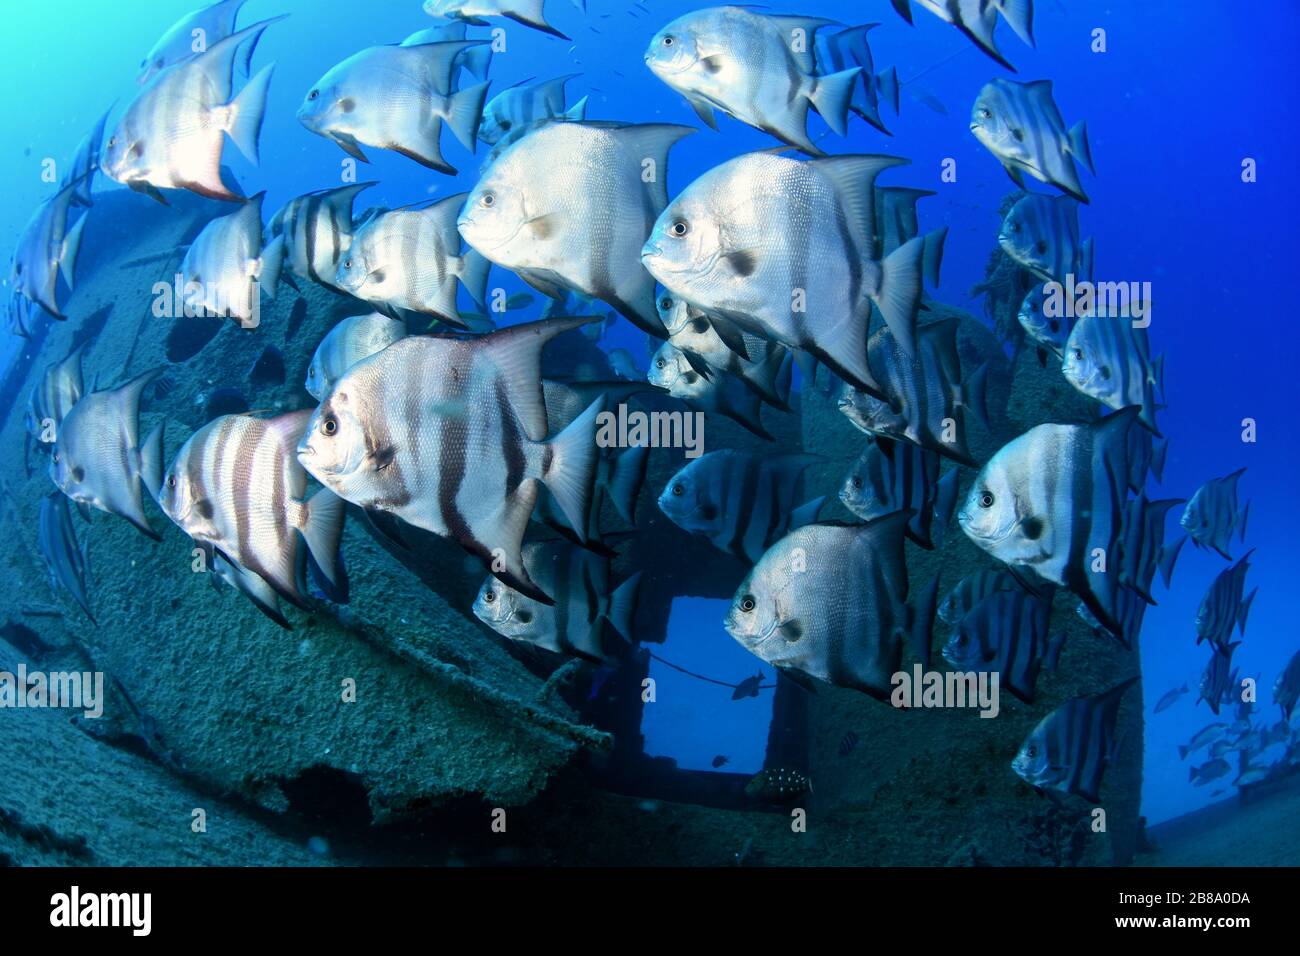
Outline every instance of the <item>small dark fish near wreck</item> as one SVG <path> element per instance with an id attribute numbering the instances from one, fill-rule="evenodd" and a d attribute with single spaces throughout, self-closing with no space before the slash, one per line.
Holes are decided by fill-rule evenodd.
<path id="1" fill-rule="evenodd" d="M 812 791 L 812 783 L 808 776 L 797 771 L 785 768 L 768 768 L 755 775 L 748 783 L 745 788 L 746 795 L 761 802 L 772 804 L 785 804 L 797 799 Z"/>
<path id="2" fill-rule="evenodd" d="M 1243 468 L 1227 476 L 1211 480 L 1194 493 L 1180 520 L 1180 524 L 1198 547 L 1213 549 L 1226 559 L 1231 560 L 1228 549 L 1232 535 L 1237 531 L 1244 542 L 1249 508 L 1249 503 L 1239 512 L 1237 508 L 1237 483 L 1247 469 Z"/>
<path id="3" fill-rule="evenodd" d="M 1117 743 L 1116 726 L 1119 707 L 1125 691 L 1138 681 L 1135 676 L 1101 694 L 1072 699 L 1042 720 L 1026 740 L 1012 763 L 1013 772 L 1039 790 L 1049 789 L 1078 795 L 1093 803 L 1098 803 L 1103 775 L 1107 766 L 1115 760 Z"/>
<path id="4" fill-rule="evenodd" d="M 276 346 L 267 346 L 259 356 L 250 370 L 249 375 L 250 382 L 257 385 L 283 385 L 286 379 L 284 356 Z"/>

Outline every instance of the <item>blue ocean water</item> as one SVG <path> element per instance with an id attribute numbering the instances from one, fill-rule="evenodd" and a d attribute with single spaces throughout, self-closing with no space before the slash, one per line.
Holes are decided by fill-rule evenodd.
<path id="1" fill-rule="evenodd" d="M 1294 497 L 1300 428 L 1296 415 L 1290 306 L 1299 205 L 1289 164 L 1296 153 L 1297 101 L 1292 65 L 1300 28 L 1300 7 L 1289 0 L 1151 0 L 1103 3 L 1038 0 L 1033 51 L 1000 30 L 1002 46 L 1024 78 L 1050 78 L 1065 121 L 1087 120 L 1098 176 L 1084 180 L 1093 202 L 1082 211 L 1082 233 L 1095 237 L 1099 277 L 1153 283 L 1153 349 L 1165 355 L 1167 405 L 1161 421 L 1171 449 L 1159 495 L 1185 497 L 1206 480 L 1247 466 L 1240 493 L 1251 502 L 1248 547 L 1257 548 L 1250 583 L 1260 588 L 1236 662 L 1244 675 L 1260 675 L 1262 710 L 1273 716 L 1272 681 L 1298 645 L 1289 605 L 1300 525 Z M 892 138 L 855 121 L 848 137 L 825 142 L 835 152 L 886 152 L 910 158 L 912 165 L 892 181 L 938 192 L 922 209 L 923 226 L 950 225 L 939 299 L 981 315 L 968 290 L 980 280 L 997 232 L 999 201 L 1012 187 L 1004 172 L 967 129 L 970 106 L 981 85 L 1004 72 L 949 26 L 918 10 L 914 27 L 901 22 L 886 0 L 801 0 L 782 7 L 853 23 L 880 20 L 870 39 L 878 70 L 894 64 L 904 85 L 901 116 L 886 115 Z M 44 158 L 65 162 L 105 106 L 130 102 L 140 59 L 162 30 L 190 8 L 192 0 L 127 0 L 114 6 L 85 0 L 9 5 L 0 44 L 0 75 L 9 91 L 0 164 L 0 245 L 12 247 L 34 207 L 55 189 L 40 177 Z M 363 46 L 393 42 L 432 24 L 414 0 L 389 0 L 362 6 L 341 0 L 248 0 L 241 24 L 288 12 L 292 18 L 264 36 L 257 62 L 276 62 L 258 169 L 229 149 L 226 159 L 248 192 L 266 189 L 268 211 L 304 191 L 338 183 L 344 154 L 293 121 L 301 97 L 324 71 Z M 652 15 L 630 16 L 630 0 L 588 0 L 585 18 L 567 0 L 550 0 L 553 22 L 573 37 L 572 44 L 515 27 L 492 67 L 493 91 L 531 77 L 581 73 L 571 90 L 590 96 L 589 118 L 698 124 L 688 105 L 647 71 L 641 55 L 650 37 L 671 18 L 703 5 L 693 0 L 649 0 Z M 1206 652 L 1195 646 L 1194 613 L 1205 589 L 1225 564 L 1217 555 L 1188 548 L 1182 554 L 1173 587 L 1147 615 L 1141 643 L 1148 712 L 1143 809 L 1153 823 L 1209 803 L 1212 788 L 1192 789 L 1175 748 L 1210 719 L 1193 703 Z M 443 146 L 459 177 L 439 176 L 380 149 L 361 177 L 380 180 L 365 202 L 392 206 L 472 188 L 480 161 L 445 136 Z M 670 194 L 726 158 L 775 145 L 769 136 L 724 117 L 720 133 L 704 129 L 673 150 Z M 741 678 L 754 670 L 732 641 L 693 644 L 691 669 Z M 700 708 L 659 714 L 648 749 L 686 739 L 712 701 L 701 696 Z M 755 715 L 741 723 L 746 742 L 732 757 L 739 769 L 758 769 L 764 704 L 747 700 Z M 645 364 L 644 337 L 622 322 L 605 345 L 627 347 Z M 1148 713 L 1161 693 L 1186 681 L 1194 690 L 1165 714 Z M 681 755 L 686 766 L 701 766 L 719 747 L 701 740 Z M 0 339 L 0 365 L 23 359 L 20 339 Z M 498 269 L 493 280 L 512 294 L 525 286 Z M 956 161 L 956 182 L 941 182 L 939 171 L 946 160 Z M 1257 422 L 1258 442 L 1241 441 L 1245 419 Z M 1242 182 L 1242 162 L 1257 163 L 1258 181 Z M 683 614 L 672 629 L 698 627 L 699 615 Z M 1095 30 L 1105 30 L 1106 52 L 1092 50 Z"/>

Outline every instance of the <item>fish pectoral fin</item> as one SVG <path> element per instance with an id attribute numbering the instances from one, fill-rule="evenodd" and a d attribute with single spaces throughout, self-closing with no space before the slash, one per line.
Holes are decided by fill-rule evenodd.
<path id="1" fill-rule="evenodd" d="M 527 221 L 526 227 L 531 230 L 536 238 L 540 240 L 546 240 L 554 238 L 559 232 L 562 226 L 562 220 L 558 214 L 552 213 L 535 217 Z"/>
<path id="2" fill-rule="evenodd" d="M 686 99 L 700 120 L 713 130 L 717 131 L 718 127 L 713 105 L 703 98 L 693 95 L 687 95 Z"/>
<path id="3" fill-rule="evenodd" d="M 333 133 L 329 136 L 338 146 L 351 156 L 360 161 L 368 164 L 369 160 L 361 149 L 357 141 L 349 135 L 340 133 Z"/>

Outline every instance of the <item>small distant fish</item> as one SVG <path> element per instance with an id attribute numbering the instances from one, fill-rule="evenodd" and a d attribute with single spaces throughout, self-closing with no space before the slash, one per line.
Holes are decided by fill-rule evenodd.
<path id="1" fill-rule="evenodd" d="M 1156 603 L 1152 594 L 1155 575 L 1158 570 L 1168 588 L 1183 539 L 1181 538 L 1174 544 L 1167 547 L 1164 543 L 1167 514 L 1179 505 L 1184 503 L 1184 499 L 1168 499 L 1149 501 L 1144 493 L 1139 493 L 1137 497 L 1127 502 L 1125 508 L 1120 574 L 1121 584 L 1135 591 L 1148 603 Z"/>
<path id="2" fill-rule="evenodd" d="M 534 295 L 527 293 L 516 293 L 508 298 L 506 302 L 506 307 L 507 311 L 517 311 L 525 309 L 532 305 L 536 300 Z"/>
<path id="3" fill-rule="evenodd" d="M 820 496 L 800 505 L 795 500 L 802 474 L 818 459 L 803 453 L 757 454 L 728 449 L 707 453 L 684 466 L 668 482 L 658 500 L 660 510 L 679 527 L 689 532 L 706 535 L 715 547 L 751 564 L 758 561 L 767 549 L 791 529 L 813 522 L 825 499 Z"/>
<path id="4" fill-rule="evenodd" d="M 232 214 L 210 220 L 188 248 L 180 269 L 187 293 L 185 306 L 201 314 L 231 318 L 247 330 L 260 324 L 260 298 L 263 293 L 271 297 L 275 296 L 284 259 L 285 236 L 279 236 L 263 249 L 261 211 L 265 192 L 253 197 Z"/>
<path id="5" fill-rule="evenodd" d="M 896 442 L 888 438 L 872 437 L 846 477 L 839 495 L 841 502 L 860 519 L 867 520 L 898 510 L 910 510 L 914 514 L 908 525 L 908 536 L 921 547 L 931 550 L 940 545 L 955 509 L 959 475 L 955 468 L 940 478 L 941 459 L 937 452 L 906 442 Z"/>
<path id="6" fill-rule="evenodd" d="M 652 357 L 646 377 L 651 384 L 666 389 L 671 396 L 681 400 L 694 411 L 716 414 L 729 418 L 759 437 L 769 441 L 775 440 L 762 423 L 762 398 L 738 377 L 716 369 L 707 376 L 698 371 L 682 351 L 669 341 L 662 344 Z"/>
<path id="7" fill-rule="evenodd" d="M 1138 409 L 1127 408 L 1091 425 L 1042 424 L 1031 429 L 1001 448 L 978 474 L 958 515 L 958 523 L 975 544 L 1021 573 L 1031 572 L 1040 578 L 1072 589 L 1108 631 L 1127 644 L 1135 635 L 1127 633 L 1121 614 L 1118 574 L 1091 574 L 1089 564 L 1080 557 L 1099 547 L 1112 554 L 1121 541 L 1127 486 L 1127 430 L 1133 425 Z"/>
<path id="8" fill-rule="evenodd" d="M 75 189 L 74 203 L 84 206 L 93 206 L 92 188 L 95 175 L 98 171 L 103 138 L 107 121 L 111 112 L 110 110 L 104 113 L 79 144 L 72 163 L 66 172 L 61 186 L 73 185 Z"/>
<path id="9" fill-rule="evenodd" d="M 322 340 L 314 353 L 308 368 L 305 385 L 306 391 L 318 401 L 322 401 L 340 377 L 358 362 L 378 352 L 407 335 L 407 327 L 404 321 L 375 312 L 341 320 Z"/>
<path id="10" fill-rule="evenodd" d="M 812 791 L 811 780 L 805 775 L 795 770 L 784 768 L 768 768 L 755 775 L 746 785 L 745 792 L 750 798 L 772 804 L 785 804 L 797 799 Z"/>
<path id="11" fill-rule="evenodd" d="M 63 360 L 48 367 L 30 396 L 25 421 L 27 432 L 38 441 L 47 444 L 52 443 L 57 436 L 58 427 L 83 394 L 84 388 L 82 361 L 88 343 L 83 343 L 71 351 Z"/>
<path id="12" fill-rule="evenodd" d="M 380 213 L 355 232 L 347 255 L 343 258 L 334 281 L 343 290 L 396 317 L 405 311 L 426 315 L 464 329 L 470 325 L 457 308 L 457 284 L 462 285 L 479 308 L 484 310 L 490 263 L 472 248 L 461 252 L 461 240 L 455 225 L 466 194 L 456 194 L 431 203 L 414 205 Z"/>
<path id="13" fill-rule="evenodd" d="M 602 640 L 603 626 L 607 622 L 624 640 L 635 641 L 634 623 L 641 576 L 637 572 L 617 586 L 613 586 L 609 559 L 570 542 L 546 542 L 524 545 L 523 562 L 529 579 L 555 602 L 544 604 L 490 576 L 483 582 L 472 609 L 476 617 L 502 636 L 553 652 L 596 661 L 608 659 Z"/>
<path id="14" fill-rule="evenodd" d="M 1139 421 L 1156 435 L 1160 434 L 1155 420 L 1157 391 L 1163 391 L 1163 357 L 1152 359 L 1146 328 L 1136 327 L 1130 319 L 1087 315 L 1076 322 L 1068 338 L 1063 355 L 1062 372 L 1066 380 L 1080 392 L 1115 410 L 1131 405 L 1141 407 Z"/>
<path id="15" fill-rule="evenodd" d="M 534 83 L 520 83 L 494 96 L 484 107 L 478 130 L 478 138 L 489 145 L 504 148 L 520 138 L 539 122 L 556 119 L 565 113 L 565 84 L 579 74 L 568 74 L 556 78 Z"/>
<path id="16" fill-rule="evenodd" d="M 345 514 L 344 501 L 325 488 L 306 499 L 307 477 L 295 454 L 296 446 L 313 413 L 307 409 L 264 420 L 245 415 L 224 415 L 195 432 L 180 450 L 161 483 L 157 503 L 177 526 L 208 552 L 208 559 L 222 558 L 208 566 L 251 598 L 260 610 L 282 627 L 289 627 L 278 606 L 276 595 L 299 607 L 306 607 L 298 569 L 308 554 L 330 583 L 342 584 L 337 557 Z"/>
<path id="17" fill-rule="evenodd" d="M 195 57 L 195 37 L 203 37 L 205 48 L 229 36 L 234 32 L 237 15 L 246 0 L 220 0 L 191 12 L 178 20 L 162 35 L 141 61 L 138 82 L 141 86 L 145 85 L 159 73 L 173 65 Z M 240 66 L 244 75 L 248 75 L 249 65 L 257 40 L 255 36 L 246 44 L 246 48 L 240 57 Z"/>
<path id="18" fill-rule="evenodd" d="M 856 747 L 859 742 L 859 737 L 854 731 L 850 730 L 845 733 L 840 742 L 837 749 L 838 754 L 841 758 L 849 756 Z"/>
<path id="19" fill-rule="evenodd" d="M 739 700 L 751 697 L 757 697 L 765 674 L 761 671 L 753 677 L 746 678 L 736 685 L 733 691 L 732 700 Z"/>
<path id="20" fill-rule="evenodd" d="M 249 372 L 249 381 L 256 385 L 283 385 L 286 377 L 284 358 L 279 349 L 269 344 L 263 350 Z"/>
<path id="21" fill-rule="evenodd" d="M 724 6 L 691 12 L 672 21 L 652 38 L 643 58 L 651 71 L 665 83 L 684 96 L 702 121 L 716 130 L 715 107 L 755 128 L 766 131 L 813 156 L 823 154 L 807 133 L 807 117 L 815 109 L 838 135 L 846 135 L 849 109 L 863 69 L 857 66 L 829 75 L 819 75 L 813 42 L 798 45 L 789 41 L 790 32 L 798 30 L 808 37 L 832 21 L 806 16 L 770 16 L 751 8 Z"/>
<path id="22" fill-rule="evenodd" d="M 1235 627 L 1244 638 L 1246 622 L 1257 588 L 1245 596 L 1245 582 L 1250 566 L 1249 561 L 1253 553 L 1253 548 L 1236 564 L 1218 574 L 1207 591 L 1198 608 L 1195 620 L 1198 644 L 1207 639 L 1214 647 L 1226 647 Z"/>
<path id="23" fill-rule="evenodd" d="M 715 756 L 711 762 L 711 766 L 716 769 L 727 765 L 730 761 L 729 757 L 722 755 Z"/>
<path id="24" fill-rule="evenodd" d="M 988 595 L 962 618 L 945 645 L 943 655 L 949 664 L 961 671 L 997 671 L 1002 685 L 1021 701 L 1032 703 L 1035 697 L 1037 681 L 1041 668 L 1055 671 L 1065 637 L 1064 630 L 1053 637 L 1049 633 L 1052 600 L 1050 594 L 1033 594 L 1020 587 L 1009 590 L 997 590 Z"/>
<path id="25" fill-rule="evenodd" d="M 1189 754 L 1208 746 L 1222 738 L 1228 730 L 1228 724 L 1219 722 L 1210 724 L 1196 733 L 1187 745 L 1179 745 L 1178 749 L 1180 758 L 1185 760 Z"/>
<path id="26" fill-rule="evenodd" d="M 1211 548 L 1230 561 L 1228 550 L 1233 533 L 1238 533 L 1244 542 L 1249 508 L 1249 503 L 1238 512 L 1237 484 L 1246 469 L 1242 468 L 1229 475 L 1209 481 L 1193 494 L 1180 520 L 1180 524 L 1198 547 Z"/>
<path id="27" fill-rule="evenodd" d="M 792 369 L 792 353 L 780 345 L 736 327 L 724 320 L 712 319 L 682 300 L 665 293 L 659 297 L 658 309 L 672 345 L 681 350 L 697 371 L 707 375 L 710 367 L 734 375 L 758 393 L 767 402 L 781 409 L 788 408 Z M 697 356 L 706 367 L 690 361 Z"/>
<path id="28" fill-rule="evenodd" d="M 907 512 L 900 512 L 859 525 L 810 524 L 792 531 L 766 551 L 737 590 L 723 624 L 726 630 L 741 646 L 807 688 L 816 680 L 861 691 L 879 700 L 887 700 L 893 688 L 892 677 L 901 668 L 904 637 L 911 634 L 917 656 L 928 666 L 931 629 L 938 578 L 913 607 L 906 603 L 908 590 L 904 546 Z"/>
<path id="29" fill-rule="evenodd" d="M 1048 352 L 1059 361 L 1063 358 L 1067 341 L 1076 321 L 1074 317 L 1062 315 L 1048 315 L 1045 309 L 1045 300 L 1044 286 L 1036 284 L 1027 292 L 1017 313 L 1017 320 L 1028 337 L 1039 349 L 1040 360 L 1045 364 Z"/>
<path id="30" fill-rule="evenodd" d="M 1221 646 L 1213 644 L 1210 659 L 1203 673 L 1200 684 L 1200 699 L 1205 700 L 1213 713 L 1218 715 L 1222 706 L 1229 698 L 1237 681 L 1237 672 L 1232 669 L 1232 655 L 1241 642 L 1237 642 Z"/>
<path id="31" fill-rule="evenodd" d="M 253 164 L 259 161 L 259 140 L 273 65 L 264 67 L 233 97 L 232 68 L 243 49 L 245 59 L 266 27 L 284 17 L 278 17 L 254 25 L 208 45 L 204 52 L 163 70 L 134 100 L 104 145 L 100 166 L 105 175 L 166 205 L 161 188 L 184 188 L 209 198 L 238 202 L 243 198 L 229 189 L 222 178 L 222 152 L 226 135 Z"/>
<path id="32" fill-rule="evenodd" d="M 876 377 L 884 383 L 880 397 L 845 383 L 838 399 L 838 407 L 860 431 L 914 443 L 972 468 L 976 464 L 969 448 L 965 411 L 969 409 L 985 428 L 989 422 L 986 398 L 987 363 L 964 377 L 957 345 L 958 319 L 952 318 L 929 323 L 916 329 L 915 356 L 910 356 L 888 327 L 881 327 L 869 338 L 867 358 Z"/>
<path id="33" fill-rule="evenodd" d="M 1090 202 L 1081 184 L 1075 161 L 1079 161 L 1095 176 L 1095 171 L 1085 123 L 1081 122 L 1068 130 L 1054 101 L 1051 80 L 1023 83 L 998 77 L 982 87 L 972 110 L 970 126 L 975 136 L 1002 164 L 1014 182 L 1024 189 L 1024 173 L 1061 190 L 1080 202 Z"/>
<path id="34" fill-rule="evenodd" d="M 363 191 L 374 185 L 373 181 L 315 191 L 292 199 L 276 212 L 266 229 L 272 238 L 284 235 L 284 260 L 294 274 L 338 291 L 336 277 L 339 266 L 351 244 L 354 230 L 353 208 L 356 197 Z"/>
<path id="35" fill-rule="evenodd" d="M 1013 772 L 1037 789 L 1049 789 L 1075 794 L 1094 804 L 1099 801 L 1104 770 L 1115 760 L 1117 716 L 1123 695 L 1139 678 L 1131 678 L 1100 694 L 1070 700 L 1042 720 L 1024 742 L 1012 764 Z"/>
<path id="36" fill-rule="evenodd" d="M 641 259 L 641 251 L 657 218 L 669 201 L 664 177 L 643 178 L 645 168 L 666 169 L 672 146 L 696 129 L 678 125 L 581 122 L 547 123 L 508 147 L 484 172 L 465 202 L 457 225 L 464 240 L 496 264 L 515 272 L 541 293 L 558 300 L 572 291 L 603 301 L 648 334 L 663 337 L 663 328 L 655 307 L 655 283 Z"/>
<path id="37" fill-rule="evenodd" d="M 1015 589 L 1021 587 L 1012 575 L 1001 569 L 983 569 L 967 575 L 945 596 L 938 608 L 938 616 L 945 623 L 951 626 L 956 626 L 966 614 L 986 597 L 996 591 Z"/>
<path id="38" fill-rule="evenodd" d="M 1189 686 L 1185 683 L 1180 686 L 1172 689 L 1163 694 L 1157 703 L 1154 709 L 1154 713 L 1160 713 L 1170 708 L 1184 695 L 1189 693 Z"/>
<path id="39" fill-rule="evenodd" d="M 116 389 L 93 392 L 85 396 L 69 411 L 60 428 L 51 456 L 50 475 L 56 486 L 80 506 L 88 506 L 123 517 L 148 537 L 161 540 L 151 526 L 142 506 L 144 489 L 154 495 L 161 480 L 162 424 L 158 425 L 142 443 L 139 438 L 139 403 L 144 390 L 161 372 L 160 368 L 137 376 Z"/>
<path id="40" fill-rule="evenodd" d="M 1230 765 L 1224 758 L 1215 758 L 1198 767 L 1194 766 L 1189 769 L 1189 781 L 1196 786 L 1202 786 L 1226 775 L 1232 770 Z"/>
<path id="41" fill-rule="evenodd" d="M 471 153 L 476 148 L 479 123 L 489 83 L 485 82 L 457 91 L 451 89 L 458 62 L 464 51 L 485 41 L 451 41 L 412 45 L 388 45 L 365 48 L 333 67 L 310 88 L 297 112 L 298 121 L 310 131 L 332 141 L 355 159 L 368 163 L 362 145 L 392 150 L 442 174 L 456 175 L 458 170 L 444 159 L 440 140 L 444 124 Z"/>
<path id="42" fill-rule="evenodd" d="M 1093 274 L 1093 240 L 1081 241 L 1078 220 L 1078 202 L 1070 197 L 1026 193 L 1008 210 L 1001 224 L 998 236 L 999 246 L 1011 259 L 1043 281 L 1065 283 L 1069 275 L 1080 276 Z"/>
<path id="43" fill-rule="evenodd" d="M 1291 658 L 1276 680 L 1273 690 L 1274 699 L 1281 709 L 1285 719 L 1290 722 L 1298 700 L 1300 700 L 1300 650 Z"/>

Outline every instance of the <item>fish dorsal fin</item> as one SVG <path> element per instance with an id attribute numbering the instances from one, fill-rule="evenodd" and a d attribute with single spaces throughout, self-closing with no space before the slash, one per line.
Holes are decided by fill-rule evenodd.
<path id="1" fill-rule="evenodd" d="M 366 181 L 322 191 L 322 199 L 329 205 L 337 210 L 347 213 L 349 222 L 351 221 L 351 212 L 355 199 L 360 193 L 377 184 L 377 181 Z"/>
<path id="2" fill-rule="evenodd" d="M 628 155 L 640 166 L 648 159 L 655 163 L 655 176 L 646 186 L 656 210 L 662 210 L 668 204 L 667 181 L 667 170 L 668 154 L 672 146 L 685 137 L 698 131 L 693 127 L 673 124 L 637 124 L 608 126 Z"/>
<path id="3" fill-rule="evenodd" d="M 539 442 L 547 439 L 548 425 L 541 378 L 541 352 L 546 343 L 559 335 L 599 320 L 599 317 L 573 317 L 541 320 L 510 327 L 490 334 L 479 340 L 476 346 L 486 351 L 503 381 L 512 408 L 522 424 L 529 440 Z"/>
<path id="4" fill-rule="evenodd" d="M 815 45 L 814 40 L 816 31 L 823 27 L 842 25 L 837 21 L 816 17 L 800 15 L 787 15 L 759 14 L 757 8 L 750 8 L 750 12 L 761 16 L 772 24 L 780 33 L 785 46 L 802 72 L 808 75 L 816 74 Z M 803 42 L 799 45 L 791 42 L 799 37 Z"/>
<path id="5" fill-rule="evenodd" d="M 845 217 L 859 255 L 874 259 L 880 257 L 875 236 L 875 181 L 880 172 L 893 167 L 908 164 L 910 160 L 884 155 L 865 154 L 863 155 L 828 157 L 807 161 L 832 183 L 844 211 Z"/>
<path id="6" fill-rule="evenodd" d="M 135 377 L 113 391 L 113 400 L 118 410 L 128 449 L 135 449 L 139 447 L 139 407 L 143 389 L 165 371 L 161 366 Z"/>
<path id="7" fill-rule="evenodd" d="M 396 48 L 401 55 L 415 58 L 427 71 L 427 77 L 432 83 L 433 89 L 443 96 L 451 93 L 456 61 L 463 51 L 483 45 L 487 41 L 479 40 L 459 40 L 457 41 L 437 41 L 429 43 L 409 44 L 404 43 Z"/>

